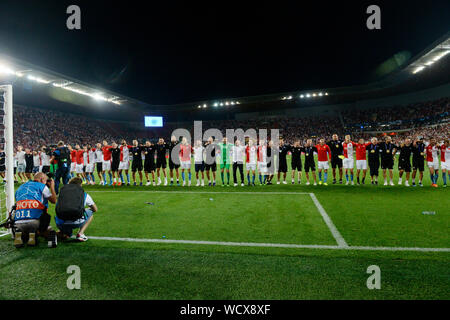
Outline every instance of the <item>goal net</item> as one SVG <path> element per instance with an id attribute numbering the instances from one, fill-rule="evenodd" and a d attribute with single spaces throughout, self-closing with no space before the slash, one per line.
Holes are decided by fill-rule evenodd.
<path id="1" fill-rule="evenodd" d="M 13 106 L 12 85 L 2 85 L 0 88 L 0 173 L 1 177 L 0 188 L 0 223 L 2 223 L 6 220 L 11 209 L 14 204 L 14 160 L 13 137 Z M 0 233 L 6 233 L 8 230 L 0 228 Z"/>

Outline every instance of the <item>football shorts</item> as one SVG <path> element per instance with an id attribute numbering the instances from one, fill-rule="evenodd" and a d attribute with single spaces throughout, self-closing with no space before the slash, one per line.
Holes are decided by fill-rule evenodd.
<path id="1" fill-rule="evenodd" d="M 102 167 L 103 171 L 110 171 L 111 169 L 111 162 L 110 160 L 108 161 L 103 161 L 102 163 Z"/>
<path id="2" fill-rule="evenodd" d="M 359 170 L 367 170 L 367 160 L 356 160 L 356 169 Z"/>
<path id="3" fill-rule="evenodd" d="M 343 168 L 346 169 L 353 169 L 354 167 L 354 162 L 353 158 L 347 158 L 343 159 Z"/>
<path id="4" fill-rule="evenodd" d="M 329 169 L 329 165 L 328 161 L 318 161 L 318 169 L 320 170 L 322 169 L 327 170 Z"/>
<path id="5" fill-rule="evenodd" d="M 128 170 L 129 168 L 129 161 L 121 161 L 119 165 L 119 170 Z"/>

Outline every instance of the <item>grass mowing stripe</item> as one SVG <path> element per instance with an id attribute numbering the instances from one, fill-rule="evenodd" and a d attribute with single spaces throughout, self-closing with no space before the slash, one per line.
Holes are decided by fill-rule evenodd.
<path id="1" fill-rule="evenodd" d="M 320 203 L 314 193 L 309 193 L 310 196 L 318 210 L 329 229 L 339 246 L 346 247 L 348 247 L 348 245 L 328 215 L 325 210 Z"/>
<path id="2" fill-rule="evenodd" d="M 131 242 L 167 243 L 180 244 L 212 245 L 227 246 L 263 247 L 295 248 L 306 249 L 344 250 L 381 251 L 407 251 L 430 252 L 450 252 L 450 248 L 431 248 L 399 247 L 379 247 L 357 246 L 343 246 L 321 245 L 312 245 L 290 244 L 262 243 L 234 242 L 205 241 L 185 240 L 172 240 L 131 238 L 109 237 L 90 236 L 89 238 L 95 240 Z"/>

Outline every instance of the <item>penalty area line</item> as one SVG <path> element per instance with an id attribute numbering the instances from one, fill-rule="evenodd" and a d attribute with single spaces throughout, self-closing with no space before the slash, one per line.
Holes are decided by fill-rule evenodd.
<path id="1" fill-rule="evenodd" d="M 407 247 L 381 247 L 359 246 L 346 246 L 348 247 L 332 245 L 311 245 L 289 244 L 265 243 L 232 242 L 208 241 L 186 240 L 154 239 L 132 238 L 109 237 L 91 236 L 88 238 L 95 240 L 111 241 L 134 242 L 150 243 L 181 244 L 206 245 L 228 246 L 247 247 L 264 247 L 283 248 L 306 249 L 338 250 L 344 250 L 375 251 L 407 251 L 430 252 L 450 252 L 450 248 L 429 248 Z"/>
<path id="2" fill-rule="evenodd" d="M 328 215 L 325 210 L 320 203 L 314 193 L 309 193 L 310 196 L 318 210 L 327 226 L 335 239 L 337 243 L 340 247 L 348 247 L 348 245 Z"/>

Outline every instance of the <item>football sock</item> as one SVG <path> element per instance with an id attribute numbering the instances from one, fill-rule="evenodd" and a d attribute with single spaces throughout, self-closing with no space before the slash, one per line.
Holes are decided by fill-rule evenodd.
<path id="1" fill-rule="evenodd" d="M 222 184 L 224 184 L 224 174 L 225 173 L 221 172 L 221 176 Z"/>
<path id="2" fill-rule="evenodd" d="M 129 173 L 126 174 L 127 180 L 127 182 L 130 183 L 130 177 Z"/>
<path id="3" fill-rule="evenodd" d="M 230 174 L 231 173 L 227 172 L 227 184 L 231 183 L 230 182 Z"/>
<path id="4" fill-rule="evenodd" d="M 263 183 L 266 183 L 267 177 L 267 175 L 264 175 Z"/>
<path id="5" fill-rule="evenodd" d="M 349 176 L 350 175 L 346 174 L 345 173 L 346 181 L 349 182 Z"/>
<path id="6" fill-rule="evenodd" d="M 322 172 L 319 172 L 319 181 L 323 180 L 322 179 Z"/>
<path id="7" fill-rule="evenodd" d="M 435 184 L 437 184 L 439 176 L 438 173 L 435 173 Z"/>
<path id="8" fill-rule="evenodd" d="M 247 174 L 247 180 L 249 184 L 250 182 L 250 174 Z"/>
<path id="9" fill-rule="evenodd" d="M 354 176 L 355 175 L 351 174 L 351 179 L 352 183 L 354 180 Z"/>
<path id="10" fill-rule="evenodd" d="M 106 173 L 104 173 L 102 174 L 104 183 L 108 182 L 106 180 Z"/>
<path id="11" fill-rule="evenodd" d="M 123 175 L 121 172 L 119 176 L 120 176 L 121 183 L 124 183 Z"/>
<path id="12" fill-rule="evenodd" d="M 191 171 L 190 173 L 189 171 L 188 176 L 189 181 L 191 181 Z"/>
<path id="13" fill-rule="evenodd" d="M 324 174 L 324 182 L 328 181 L 327 180 L 328 173 L 326 171 Z"/>
<path id="14" fill-rule="evenodd" d="M 262 176 L 263 175 L 259 174 L 259 179 L 261 185 L 262 183 Z"/>
<path id="15" fill-rule="evenodd" d="M 183 170 L 182 175 L 182 179 L 184 183 L 185 180 L 185 173 Z"/>
<path id="16" fill-rule="evenodd" d="M 109 174 L 110 182 L 112 181 L 112 176 L 111 172 L 107 173 Z"/>
<path id="17" fill-rule="evenodd" d="M 256 182 L 255 181 L 255 173 L 252 177 L 252 183 Z"/>

